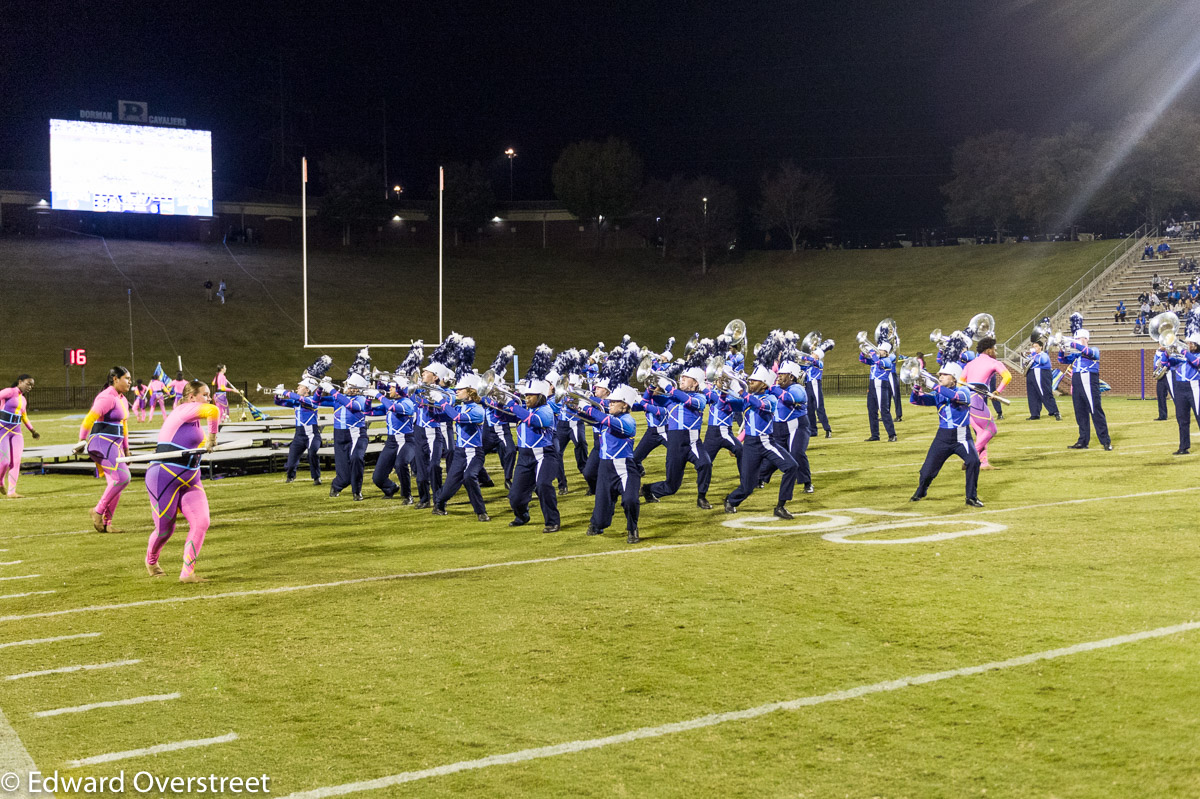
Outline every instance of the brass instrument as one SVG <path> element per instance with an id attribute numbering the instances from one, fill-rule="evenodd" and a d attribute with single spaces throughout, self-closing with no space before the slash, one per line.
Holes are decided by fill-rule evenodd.
<path id="1" fill-rule="evenodd" d="M 282 393 L 285 389 L 284 385 L 280 384 L 273 388 L 266 387 L 259 383 L 256 386 L 256 392 L 261 394 L 273 396 Z"/>
<path id="2" fill-rule="evenodd" d="M 684 359 L 687 359 L 695 348 L 695 347 L 699 345 L 700 339 L 700 335 L 698 332 L 694 332 L 692 337 L 685 343 L 684 350 Z"/>
<path id="3" fill-rule="evenodd" d="M 995 337 L 995 323 L 994 319 L 990 314 L 984 313 L 979 313 L 972 317 L 968 324 L 967 329 L 972 331 L 972 339 L 977 342 L 988 337 Z"/>
<path id="4" fill-rule="evenodd" d="M 1039 324 L 1034 327 L 1031 336 L 1031 343 L 1040 344 L 1045 348 L 1052 332 L 1049 325 Z"/>
<path id="5" fill-rule="evenodd" d="M 870 339 L 866 331 L 858 331 L 856 338 L 861 353 L 868 357 L 878 357 L 878 351 L 875 345 Z"/>
<path id="6" fill-rule="evenodd" d="M 448 390 L 438 386 L 429 384 L 421 383 L 411 390 L 412 395 L 424 394 L 428 400 L 434 403 L 441 403 L 446 397 Z"/>
<path id="7" fill-rule="evenodd" d="M 489 369 L 480 376 L 482 384 L 479 395 L 487 397 L 498 403 L 513 401 L 523 404 L 523 397 L 507 388 L 502 378 L 497 376 L 493 369 Z"/>
<path id="8" fill-rule="evenodd" d="M 670 384 L 670 388 L 673 389 L 676 382 L 670 379 L 665 372 L 657 371 L 653 370 L 653 362 L 654 358 L 653 354 L 645 354 L 639 363 L 636 372 L 636 379 L 646 387 L 651 387 L 651 381 L 658 380 L 665 381 Z"/>
<path id="9" fill-rule="evenodd" d="M 1169 354 L 1177 354 L 1183 342 L 1179 337 L 1179 318 L 1174 312 L 1165 312 L 1157 315 L 1151 319 L 1148 325 L 1148 333 L 1160 346 L 1166 348 Z M 1170 364 L 1165 364 L 1155 368 L 1154 375 L 1156 380 L 1165 376 L 1170 370 Z"/>
<path id="10" fill-rule="evenodd" d="M 731 350 L 738 352 L 744 352 L 747 344 L 747 332 L 746 323 L 740 319 L 732 319 L 726 326 L 722 334 L 731 338 Z"/>
<path id="11" fill-rule="evenodd" d="M 706 363 L 706 379 L 720 391 L 728 391 L 733 380 L 738 380 L 744 383 L 750 380 L 745 372 L 735 370 L 728 366 L 723 358 L 719 356 L 714 356 Z"/>
<path id="12" fill-rule="evenodd" d="M 922 368 L 919 360 L 914 357 L 910 357 L 903 360 L 900 367 L 897 372 L 897 377 L 901 382 L 909 385 L 913 385 L 919 380 L 924 380 L 929 388 L 936 386 L 938 382 L 937 377 Z"/>
<path id="13" fill-rule="evenodd" d="M 898 327 L 894 319 L 889 317 L 880 321 L 877 325 L 874 332 L 875 338 L 875 342 L 886 341 L 890 344 L 893 352 L 898 351 L 899 344 Z"/>
<path id="14" fill-rule="evenodd" d="M 822 340 L 822 335 L 819 330 L 815 330 L 808 333 L 802 340 L 799 347 L 800 352 L 810 354 L 817 348 L 821 346 Z"/>

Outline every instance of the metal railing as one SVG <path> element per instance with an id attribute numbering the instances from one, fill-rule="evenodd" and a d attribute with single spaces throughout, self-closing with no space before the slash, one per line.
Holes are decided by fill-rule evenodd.
<path id="1" fill-rule="evenodd" d="M 97 394 L 105 388 L 101 385 L 89 386 L 48 386 L 38 383 L 29 396 L 29 411 L 34 413 L 42 411 L 63 410 L 86 410 L 90 408 Z M 242 400 L 235 394 L 229 393 L 229 407 L 238 407 Z M 173 405 L 171 398 L 166 398 L 165 404 L 169 412 Z M 243 392 L 248 392 L 248 384 L 244 383 L 239 386 Z"/>
<path id="2" fill-rule="evenodd" d="M 1084 296 L 1106 279 L 1113 277 L 1117 268 L 1133 253 L 1142 251 L 1146 240 L 1157 235 L 1157 227 L 1151 228 L 1147 222 L 1125 238 L 1084 274 L 1074 282 L 998 348 L 1001 358 L 1008 359 L 1017 358 L 1024 349 L 1033 329 L 1044 317 L 1050 317 L 1053 324 L 1056 316 L 1068 308 L 1077 306 Z"/>

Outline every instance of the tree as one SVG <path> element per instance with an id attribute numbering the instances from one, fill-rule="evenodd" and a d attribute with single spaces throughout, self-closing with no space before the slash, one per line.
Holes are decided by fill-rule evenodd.
<path id="1" fill-rule="evenodd" d="M 334 151 L 320 160 L 318 169 L 324 193 L 319 210 L 321 216 L 337 223 L 340 227 L 342 246 L 351 245 L 351 224 L 353 220 L 380 217 L 383 212 L 383 204 L 379 197 L 379 167 L 352 153 L 345 151 Z"/>
<path id="2" fill-rule="evenodd" d="M 1098 210 L 1108 218 L 1121 218 L 1136 213 L 1152 226 L 1157 225 L 1170 210 L 1200 198 L 1200 118 L 1190 114 L 1170 113 L 1155 122 L 1139 140 L 1131 146 L 1120 139 L 1121 134 L 1113 135 L 1104 150 L 1103 160 L 1124 157 L 1111 177 L 1097 194 L 1094 203 Z M 1146 125 L 1141 119 L 1129 118 L 1122 125 L 1122 131 L 1136 130 Z"/>
<path id="3" fill-rule="evenodd" d="M 834 205 L 834 188 L 830 182 L 821 176 L 807 173 L 789 161 L 781 163 L 776 174 L 764 173 L 761 182 L 761 198 L 755 214 L 760 230 L 783 229 L 790 239 L 793 252 L 797 251 L 800 237 L 803 233 L 823 229 L 831 220 L 831 215 Z"/>
<path id="4" fill-rule="evenodd" d="M 594 220 L 597 226 L 596 247 L 601 247 L 605 222 L 625 217 L 633 209 L 642 180 L 642 162 L 627 141 L 611 137 L 604 142 L 587 141 L 577 142 L 567 146 L 560 155 L 552 170 L 552 179 L 556 196 L 572 214 L 581 219 Z"/>
<path id="5" fill-rule="evenodd" d="M 981 136 L 968 139 L 954 149 L 952 158 L 954 178 L 941 189 L 949 200 L 946 209 L 951 224 L 963 225 L 984 221 L 995 230 L 997 242 L 1001 241 L 1006 222 L 1018 214 L 1018 192 L 1022 185 L 1028 159 L 1029 144 L 1027 139 L 1014 131 L 998 131 Z"/>
<path id="6" fill-rule="evenodd" d="M 680 240 L 686 252 L 700 257 L 702 274 L 707 274 L 709 256 L 720 257 L 728 253 L 736 241 L 738 215 L 736 190 L 708 176 L 701 176 L 682 185 L 679 197 L 677 217 Z"/>
<path id="7" fill-rule="evenodd" d="M 1017 213 L 1043 232 L 1056 227 L 1072 224 L 1077 220 L 1066 218 L 1073 201 L 1078 199 L 1089 175 L 1094 172 L 1098 142 L 1094 133 L 1086 125 L 1076 124 L 1060 135 L 1040 138 L 1030 142 L 1027 168 L 1017 189 L 1016 202 Z"/>
<path id="8" fill-rule="evenodd" d="M 497 203 L 493 188 L 484 168 L 478 161 L 469 164 L 453 162 L 445 166 L 445 191 L 443 199 L 445 224 L 452 229 L 454 245 L 459 246 L 463 233 L 476 230 L 484 225 L 496 215 Z M 438 210 L 436 201 L 430 216 L 436 226 Z"/>

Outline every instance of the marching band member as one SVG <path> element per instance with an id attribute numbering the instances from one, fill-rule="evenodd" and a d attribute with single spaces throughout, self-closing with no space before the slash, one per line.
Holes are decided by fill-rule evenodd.
<path id="1" fill-rule="evenodd" d="M 951 362 L 943 365 L 938 372 L 936 385 L 927 393 L 923 381 L 918 380 L 914 385 L 910 398 L 911 404 L 938 407 L 939 427 L 920 472 L 918 488 L 910 500 L 915 502 L 925 498 L 928 488 L 950 455 L 957 455 L 964 460 L 966 475 L 966 505 L 974 507 L 984 507 L 977 495 L 977 486 L 980 464 L 969 429 L 970 410 L 974 392 L 958 385 L 963 370 L 959 364 Z"/>
<path id="2" fill-rule="evenodd" d="M 27 397 L 36 382 L 29 374 L 21 374 L 11 387 L 0 390 L 0 487 L 6 487 L 6 497 L 12 499 L 24 497 L 16 491 L 24 445 L 22 424 L 29 430 L 34 439 L 40 438 L 40 434 L 35 430 L 29 421 L 27 413 L 28 402 Z"/>
<path id="3" fill-rule="evenodd" d="M 997 394 L 1003 391 L 1013 377 L 1005 365 L 995 358 L 995 339 L 989 336 L 982 339 L 977 343 L 977 356 L 962 369 L 962 380 L 968 383 L 977 383 L 989 388 L 993 385 L 993 378 L 998 380 Z M 975 434 L 975 448 L 980 461 L 980 468 L 986 470 L 993 468 L 988 461 L 987 448 L 989 441 L 996 435 L 997 429 L 984 395 L 978 392 L 972 392 L 970 414 L 970 425 Z"/>
<path id="4" fill-rule="evenodd" d="M 646 457 L 658 447 L 667 445 L 667 435 L 668 407 L 655 401 L 655 397 L 663 393 L 663 389 L 654 381 L 649 381 L 643 393 L 641 401 L 632 410 L 644 412 L 647 426 L 634 451 L 633 459 L 639 470 L 639 475 L 644 476 L 645 470 L 642 464 Z M 663 364 L 655 363 L 654 370 L 663 369 L 670 379 L 675 379 L 681 369 L 681 364 Z"/>
<path id="5" fill-rule="evenodd" d="M 1156 395 L 1158 414 L 1156 421 L 1168 420 L 1168 398 L 1174 404 L 1174 378 L 1169 358 L 1165 347 L 1160 347 L 1155 352 L 1153 363 L 1155 373 L 1162 369 L 1161 376 L 1156 378 Z"/>
<path id="6" fill-rule="evenodd" d="M 620 384 L 609 395 L 607 413 L 585 404 L 580 413 L 588 420 L 599 426 L 602 430 L 594 509 L 586 532 L 588 536 L 602 534 L 612 521 L 616 499 L 619 494 L 626 519 L 627 543 L 638 543 L 640 539 L 638 523 L 640 475 L 632 461 L 633 439 L 636 434 L 636 423 L 629 412 L 638 401 L 639 394 L 628 385 Z"/>
<path id="7" fill-rule="evenodd" d="M 189 529 L 184 551 L 180 583 L 206 582 L 204 578 L 195 574 L 195 568 L 210 521 L 209 507 L 201 478 L 200 453 L 171 454 L 203 447 L 210 453 L 216 444 L 220 412 L 216 406 L 209 403 L 209 387 L 199 380 L 190 382 L 184 391 L 181 405 L 173 410 L 164 422 L 159 434 L 156 452 L 162 454 L 162 459 L 151 461 L 146 473 L 146 485 L 152 510 L 154 529 L 149 538 L 145 560 L 147 572 L 155 578 L 166 573 L 158 563 L 161 551 L 173 534 L 178 513 L 182 512 L 188 523 Z M 202 423 L 207 423 L 207 436 L 202 430 Z"/>
<path id="8" fill-rule="evenodd" d="M 513 439 L 511 425 L 508 417 L 499 413 L 490 406 L 485 404 L 486 424 L 483 431 L 483 442 L 482 451 L 486 454 L 496 452 L 501 464 L 506 489 L 510 489 L 516 457 L 516 449 Z M 515 354 L 515 348 L 510 344 L 501 349 L 489 368 L 496 376 L 497 380 L 502 380 Z"/>
<path id="9" fill-rule="evenodd" d="M 778 401 L 768 390 L 768 386 L 774 383 L 775 377 L 769 366 L 774 363 L 779 353 L 781 342 L 770 334 L 758 350 L 756 367 L 749 377 L 746 394 L 739 396 L 744 403 L 744 424 L 745 436 L 740 467 L 740 486 L 724 499 L 725 513 L 736 513 L 739 505 L 748 498 L 759 483 L 763 461 L 769 461 L 783 473 L 774 515 L 784 520 L 794 518 L 784 505 L 791 499 L 799 466 L 790 453 L 781 450 L 770 440 L 775 409 Z"/>
<path id="10" fill-rule="evenodd" d="M 344 488 L 351 487 L 354 501 L 363 501 L 362 491 L 369 426 L 367 415 L 371 407 L 370 396 L 378 395 L 369 382 L 370 364 L 368 348 L 360 349 L 354 362 L 348 370 L 343 391 L 339 391 L 327 377 L 320 387 L 325 395 L 321 403 L 334 407 L 333 445 L 335 458 L 335 476 L 331 484 L 330 497 L 337 497 Z"/>
<path id="11" fill-rule="evenodd" d="M 827 351 L 834 346 L 833 340 L 826 340 L 812 350 L 811 354 L 813 359 L 806 368 L 806 375 L 805 388 L 807 396 L 808 418 L 809 437 L 817 435 L 817 427 L 818 419 L 827 439 L 833 435 L 831 429 L 825 408 L 823 388 L 823 359 Z M 815 334 L 820 338 L 820 332 Z"/>
<path id="12" fill-rule="evenodd" d="M 382 492 L 385 499 L 392 499 L 399 490 L 403 505 L 413 505 L 409 467 L 420 455 L 413 435 L 416 404 L 401 392 L 399 381 L 394 376 L 387 386 L 387 395 L 378 399 L 378 404 L 372 407 L 372 414 L 385 416 L 387 433 L 383 450 L 379 454 L 372 478 L 373 482 Z M 391 480 L 391 474 L 394 470 L 400 478 L 399 484 Z"/>
<path id="13" fill-rule="evenodd" d="M 442 390 L 446 383 L 454 378 L 454 371 L 450 366 L 462 337 L 453 332 L 430 354 L 429 363 L 421 373 L 422 386 L 417 388 L 424 394 L 418 397 L 417 408 L 418 445 L 423 468 L 418 469 L 418 487 L 419 499 L 416 509 L 427 509 L 431 507 L 433 498 L 440 491 L 442 483 L 442 470 L 441 463 L 446 447 L 446 432 L 442 427 L 443 420 L 435 405 L 428 401 L 429 394 Z"/>
<path id="14" fill-rule="evenodd" d="M 547 400 L 552 390 L 546 378 L 552 367 L 554 355 L 552 349 L 543 344 L 537 348 L 526 373 L 524 385 L 520 390 L 524 397 L 524 406 L 512 399 L 503 410 L 518 422 L 517 441 L 518 452 L 508 501 L 515 515 L 509 527 L 522 526 L 530 521 L 529 503 L 536 487 L 544 523 L 543 533 L 557 532 L 560 528 L 560 518 L 554 486 L 554 481 L 558 470 L 556 461 L 562 457 L 555 448 L 556 418 Z M 500 408 L 494 403 L 489 403 L 495 408 Z"/>
<path id="15" fill-rule="evenodd" d="M 647 503 L 659 502 L 660 498 L 676 493 L 682 484 L 685 464 L 692 463 L 697 473 L 697 506 L 705 511 L 712 508 L 705 495 L 711 479 L 712 463 L 707 451 L 700 444 L 700 431 L 707 401 L 700 389 L 706 378 L 705 371 L 701 366 L 705 349 L 697 345 L 691 354 L 677 381 L 673 383 L 659 377 L 658 387 L 665 393 L 654 395 L 652 401 L 667 408 L 667 447 L 665 480 L 641 487 L 642 495 Z"/>
<path id="16" fill-rule="evenodd" d="M 285 468 L 287 483 L 294 481 L 300 458 L 306 456 L 314 485 L 321 485 L 321 472 L 318 451 L 323 444 L 319 423 L 319 413 L 320 397 L 317 393 L 318 385 L 332 363 L 330 356 L 321 356 L 305 372 L 294 393 L 276 391 L 274 399 L 276 405 L 294 408 L 294 418 L 295 428 Z"/>
<path id="17" fill-rule="evenodd" d="M 1192 333 L 1186 337 L 1186 349 L 1178 353 L 1170 352 L 1169 357 L 1174 385 L 1173 391 L 1179 434 L 1179 446 L 1174 455 L 1188 455 L 1190 447 L 1190 427 L 1192 416 L 1196 416 L 1200 422 L 1200 333 Z"/>
<path id="18" fill-rule="evenodd" d="M 1026 372 L 1026 385 L 1030 411 L 1030 420 L 1039 419 L 1043 408 L 1057 420 L 1061 420 L 1052 385 L 1052 376 L 1053 368 L 1041 342 L 1031 343 L 1030 364 Z"/>
<path id="19" fill-rule="evenodd" d="M 439 409 L 444 416 L 455 423 L 455 438 L 454 455 L 444 484 L 434 500 L 433 515 L 447 516 L 446 504 L 457 492 L 460 487 L 465 487 L 470 503 L 480 522 L 490 521 L 482 495 L 479 478 L 484 459 L 482 448 L 482 428 L 487 419 L 478 393 L 481 383 L 478 376 L 468 372 L 460 377 L 455 387 L 456 404 L 452 404 L 447 396 L 439 404 Z"/>
<path id="20" fill-rule="evenodd" d="M 155 408 L 156 404 L 161 411 L 163 420 L 167 417 L 167 412 L 165 406 L 164 394 L 166 386 L 162 379 L 156 374 L 149 383 L 147 387 L 149 411 L 147 421 L 153 421 Z M 161 364 L 159 368 L 161 371 Z"/>
<path id="21" fill-rule="evenodd" d="M 139 378 L 132 389 L 135 396 L 133 407 L 137 421 L 141 422 L 146 421 L 146 410 L 150 396 L 148 387 L 144 383 Z"/>
<path id="22" fill-rule="evenodd" d="M 188 383 L 184 378 L 182 370 L 179 370 L 174 380 L 168 384 L 168 393 L 173 399 L 173 409 L 179 405 L 182 401 L 182 394 Z"/>
<path id="23" fill-rule="evenodd" d="M 1072 398 L 1079 434 L 1077 442 L 1068 448 L 1075 449 L 1088 449 L 1091 435 L 1090 416 L 1098 437 L 1106 452 L 1113 449 L 1101 401 L 1098 360 L 1100 356 L 1097 348 L 1088 346 L 1090 332 L 1078 326 L 1083 320 L 1078 314 L 1072 314 L 1071 321 L 1073 340 L 1068 346 L 1072 352 L 1066 352 L 1064 347 L 1060 345 L 1058 361 L 1073 366 L 1072 385 Z"/>
<path id="24" fill-rule="evenodd" d="M 221 410 L 221 415 L 220 422 L 229 421 L 228 400 L 227 392 L 231 390 L 236 391 L 236 389 L 226 376 L 226 365 L 222 364 L 218 364 L 217 369 L 217 373 L 212 382 L 213 386 L 213 398 L 214 404 Z"/>
<path id="25" fill-rule="evenodd" d="M 785 354 L 775 378 L 775 383 L 769 390 L 777 399 L 772 425 L 771 440 L 779 449 L 788 452 L 797 463 L 795 482 L 803 484 L 805 493 L 814 493 L 808 459 L 806 453 L 809 440 L 807 394 L 803 387 L 804 371 L 798 362 L 800 355 L 793 349 Z M 767 483 L 777 467 L 771 461 L 765 461 L 760 472 L 760 483 Z"/>
<path id="26" fill-rule="evenodd" d="M 128 424 L 129 408 L 125 395 L 130 389 L 130 372 L 123 367 L 117 366 L 109 370 L 106 388 L 97 395 L 89 412 L 80 427 L 79 440 L 86 441 L 86 451 L 106 480 L 106 488 L 90 515 L 96 532 L 118 533 L 123 531 L 112 526 L 112 520 L 122 492 L 131 480 L 129 468 L 126 464 L 116 462 L 119 456 L 129 454 Z"/>
<path id="27" fill-rule="evenodd" d="M 558 494 L 563 495 L 568 494 L 568 482 L 565 471 L 565 461 L 567 442 L 573 443 L 575 460 L 578 470 L 582 473 L 588 459 L 588 450 L 584 426 L 575 412 L 565 405 L 551 402 L 556 409 L 557 420 L 556 433 L 556 446 L 562 457 L 559 467 L 558 482 Z M 560 352 L 555 361 L 554 367 L 547 378 L 553 388 L 562 376 L 566 375 L 574 388 L 578 385 L 577 375 L 586 368 L 586 355 L 575 349 L 568 349 Z"/>
<path id="28" fill-rule="evenodd" d="M 888 369 L 888 377 L 891 399 L 894 405 L 894 421 L 898 423 L 902 421 L 903 417 L 903 403 L 897 366 L 904 357 L 897 352 L 891 352 L 891 346 L 889 343 L 889 352 L 891 359 L 891 363 Z M 897 336 L 896 346 L 899 347 L 899 340 Z"/>
<path id="29" fill-rule="evenodd" d="M 891 394 L 890 371 L 894 369 L 895 358 L 890 357 L 891 344 L 885 341 L 877 345 L 874 353 L 869 356 L 860 352 L 859 361 L 871 367 L 870 371 L 867 404 L 871 436 L 865 441 L 880 441 L 879 422 L 881 416 L 890 442 L 897 441 L 890 410 Z"/>
<path id="30" fill-rule="evenodd" d="M 706 386 L 703 390 L 707 403 L 707 426 L 703 446 L 711 461 L 715 461 L 717 453 L 722 449 L 727 449 L 733 456 L 739 467 L 742 455 L 742 442 L 731 433 L 735 412 L 729 396 L 731 392 L 736 395 L 745 389 L 739 381 L 733 381 L 730 387 L 718 390 L 715 386 Z M 729 351 L 729 337 L 722 334 L 716 339 L 713 349 L 713 356 L 727 358 Z M 737 404 L 741 406 L 740 399 Z"/>

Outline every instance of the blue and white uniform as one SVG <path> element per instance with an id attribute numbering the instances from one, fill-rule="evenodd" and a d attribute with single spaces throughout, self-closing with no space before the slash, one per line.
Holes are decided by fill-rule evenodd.
<path id="1" fill-rule="evenodd" d="M 419 507 L 427 507 L 440 490 L 442 483 L 442 461 L 447 443 L 442 419 L 435 408 L 422 396 L 417 403 L 417 413 L 414 432 L 420 453 L 417 472 L 419 501 Z"/>
<path id="2" fill-rule="evenodd" d="M 372 415 L 385 417 L 387 432 L 384 448 L 380 453 L 373 475 L 373 482 L 383 493 L 386 498 L 391 498 L 399 490 L 404 500 L 411 501 L 411 488 L 409 466 L 415 467 L 420 457 L 420 450 L 414 435 L 416 411 L 416 404 L 407 397 L 399 396 L 395 398 L 382 397 L 372 411 Z M 392 470 L 397 472 L 400 478 L 399 484 L 391 480 Z"/>
<path id="3" fill-rule="evenodd" d="M 504 412 L 518 423 L 516 438 L 517 454 L 508 501 L 514 513 L 516 523 L 525 525 L 530 519 L 529 504 L 536 487 L 545 526 L 560 525 L 554 481 L 558 471 L 559 454 L 555 446 L 556 418 L 549 401 L 531 409 L 512 399 L 504 408 Z"/>
<path id="4" fill-rule="evenodd" d="M 1190 426 L 1193 415 L 1200 421 L 1200 355 L 1189 350 L 1178 354 L 1171 354 L 1168 359 L 1172 369 L 1173 390 L 1177 421 L 1179 429 L 1179 453 L 1186 453 L 1190 448 Z"/>
<path id="5" fill-rule="evenodd" d="M 776 385 L 771 387 L 770 392 L 777 400 L 772 427 L 771 440 L 780 449 L 788 452 L 798 464 L 794 481 L 808 487 L 812 482 L 808 459 L 806 452 L 809 441 L 807 394 L 803 387 L 795 382 L 786 388 Z M 766 460 L 763 464 L 759 482 L 768 482 L 777 468 L 772 462 Z"/>
<path id="6" fill-rule="evenodd" d="M 910 403 L 914 405 L 936 407 L 938 411 L 939 427 L 920 472 L 920 482 L 914 499 L 924 497 L 930 485 L 947 459 L 952 455 L 958 455 L 966 465 L 966 500 L 977 500 L 977 486 L 980 467 L 980 462 L 970 431 L 970 415 L 971 391 L 964 387 L 945 387 L 939 386 L 930 393 L 924 393 L 917 384 L 910 396 Z"/>
<path id="7" fill-rule="evenodd" d="M 1174 401 L 1174 377 L 1168 355 L 1164 350 L 1156 350 L 1153 359 L 1153 366 L 1155 370 L 1164 369 L 1162 376 L 1156 379 L 1156 397 L 1158 409 L 1158 415 L 1157 420 L 1166 420 L 1168 416 L 1168 400 Z"/>
<path id="8" fill-rule="evenodd" d="M 483 406 L 477 402 L 464 402 L 452 404 L 447 401 L 438 406 L 439 412 L 455 425 L 455 441 L 454 452 L 445 482 L 434 500 L 435 508 L 444 512 L 446 503 L 455 495 L 460 487 L 465 487 L 473 511 L 480 516 L 486 515 L 486 506 L 483 499 L 479 481 L 484 459 L 482 448 L 482 429 L 487 419 Z"/>
<path id="9" fill-rule="evenodd" d="M 611 524 L 617 497 L 620 496 L 628 533 L 633 534 L 638 530 L 641 476 L 633 461 L 633 440 L 636 434 L 636 422 L 630 414 L 613 415 L 585 406 L 580 415 L 601 429 L 599 464 L 596 481 L 595 505 L 590 521 L 590 527 L 594 533 L 600 533 Z"/>
<path id="10" fill-rule="evenodd" d="M 360 499 L 365 468 L 365 458 L 368 441 L 369 421 L 367 415 L 371 406 L 370 399 L 361 395 L 346 395 L 336 389 L 326 397 L 334 410 L 334 433 L 335 477 L 331 484 L 330 496 L 335 496 L 349 485 L 356 499 Z"/>
<path id="11" fill-rule="evenodd" d="M 827 435 L 831 434 L 831 429 L 825 409 L 823 386 L 823 361 L 818 360 L 806 367 L 806 377 L 805 390 L 807 395 L 808 415 L 808 426 L 810 435 L 816 435 L 818 420 Z"/>
<path id="12" fill-rule="evenodd" d="M 781 506 L 791 498 L 796 480 L 798 465 L 790 453 L 780 449 L 771 439 L 775 411 L 779 400 L 769 392 L 744 395 L 744 423 L 745 434 L 740 469 L 740 486 L 724 499 L 727 504 L 736 508 L 748 497 L 758 485 L 764 461 L 768 461 L 782 473 L 777 506 Z"/>
<path id="13" fill-rule="evenodd" d="M 890 371 L 894 369 L 895 359 L 891 357 L 868 356 L 860 353 L 859 360 L 870 367 L 867 403 L 870 431 L 870 440 L 879 440 L 879 422 L 881 416 L 890 440 L 896 438 L 890 409 L 891 399 Z"/>
<path id="14" fill-rule="evenodd" d="M 729 450 L 739 464 L 743 452 L 742 443 L 732 434 L 732 427 L 736 414 L 740 412 L 744 403 L 740 398 L 720 393 L 710 387 L 703 391 L 707 402 L 707 427 L 703 444 L 711 462 L 722 448 Z"/>
<path id="15" fill-rule="evenodd" d="M 1111 447 L 1111 442 L 1104 412 L 1102 408 L 1099 381 L 1099 349 L 1086 346 L 1077 341 L 1072 341 L 1068 346 L 1068 350 L 1059 349 L 1058 358 L 1059 362 L 1073 366 L 1072 383 L 1072 398 L 1079 434 L 1078 439 L 1074 448 L 1084 448 L 1088 446 L 1091 436 L 1091 425 L 1089 425 L 1089 416 L 1096 429 L 1097 437 L 1106 449 Z"/>
<path id="16" fill-rule="evenodd" d="M 315 484 L 320 484 L 321 472 L 318 451 L 323 444 L 318 419 L 319 396 L 310 395 L 304 396 L 292 391 L 287 391 L 274 396 L 275 405 L 294 408 L 295 429 L 294 436 L 290 446 L 285 469 L 288 481 L 292 481 L 295 477 L 301 456 L 307 457 L 310 470 L 310 475 Z"/>
<path id="17" fill-rule="evenodd" d="M 1053 368 L 1048 354 L 1043 351 L 1032 354 L 1030 366 L 1026 373 L 1026 389 L 1030 412 L 1030 418 L 1039 419 L 1044 406 L 1046 412 L 1057 417 L 1059 412 L 1052 385 Z"/>
<path id="18" fill-rule="evenodd" d="M 700 432 L 707 400 L 701 391 L 685 392 L 677 387 L 668 392 L 651 396 L 651 401 L 667 410 L 667 446 L 665 479 L 647 486 L 645 492 L 657 499 L 677 492 L 682 483 L 685 464 L 691 462 L 697 471 L 698 500 L 704 499 L 711 479 L 712 462 L 707 450 L 700 445 Z"/>

